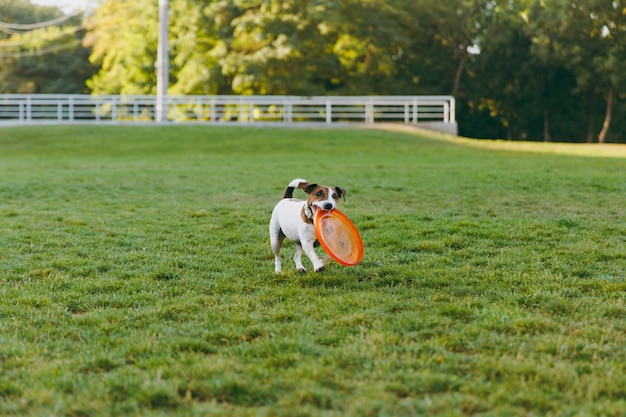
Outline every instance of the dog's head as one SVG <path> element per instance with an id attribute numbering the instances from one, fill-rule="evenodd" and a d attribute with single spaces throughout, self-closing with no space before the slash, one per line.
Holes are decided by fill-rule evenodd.
<path id="1" fill-rule="evenodd" d="M 307 201 L 313 215 L 318 209 L 327 210 L 332 210 L 338 207 L 338 199 L 343 198 L 345 201 L 346 190 L 338 186 L 332 187 L 324 186 L 316 184 L 307 184 L 303 189 L 309 196 Z"/>

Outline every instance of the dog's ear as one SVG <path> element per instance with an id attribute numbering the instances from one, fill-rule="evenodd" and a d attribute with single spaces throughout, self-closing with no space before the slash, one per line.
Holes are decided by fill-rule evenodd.
<path id="1" fill-rule="evenodd" d="M 339 198 L 343 198 L 345 202 L 345 197 L 347 193 L 348 192 L 344 189 L 338 186 L 335 186 L 335 190 Z"/>
<path id="2" fill-rule="evenodd" d="M 298 188 L 302 188 L 307 194 L 309 194 L 319 185 L 315 184 L 301 183 Z"/>

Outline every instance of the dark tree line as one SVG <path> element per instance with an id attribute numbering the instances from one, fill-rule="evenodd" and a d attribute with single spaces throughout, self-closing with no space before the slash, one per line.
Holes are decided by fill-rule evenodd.
<path id="1" fill-rule="evenodd" d="M 626 91 L 626 1 L 588 0 L 584 2 L 559 0 L 170 0 L 170 94 L 289 94 L 293 95 L 450 94 L 456 96 L 460 135 L 472 137 L 585 142 L 626 142 L 626 124 L 624 98 Z M 63 14 L 57 9 L 32 5 L 22 0 L 0 0 L 0 85 L 0 92 L 127 94 L 155 94 L 156 84 L 154 62 L 156 58 L 158 2 L 154 0 L 105 0 L 94 13 L 69 19 L 61 25 L 26 31 L 7 30 L 5 23 L 29 23 L 50 20 Z"/>

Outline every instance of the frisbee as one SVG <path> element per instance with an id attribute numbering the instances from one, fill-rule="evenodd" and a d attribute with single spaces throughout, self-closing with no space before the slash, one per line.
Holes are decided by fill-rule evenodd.
<path id="1" fill-rule="evenodd" d="M 314 227 L 318 240 L 325 251 L 330 257 L 340 264 L 346 266 L 353 266 L 357 264 L 362 260 L 364 253 L 364 246 L 360 235 L 356 227 L 347 216 L 337 209 L 328 211 L 322 210 L 317 210 L 314 220 Z"/>

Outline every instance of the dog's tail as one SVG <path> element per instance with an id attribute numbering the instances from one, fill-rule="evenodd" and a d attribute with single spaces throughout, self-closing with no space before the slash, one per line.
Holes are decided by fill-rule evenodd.
<path id="1" fill-rule="evenodd" d="M 291 181 L 288 185 L 284 193 L 283 198 L 292 198 L 294 189 L 298 188 L 302 188 L 302 189 L 306 188 L 309 184 L 308 183 L 305 179 L 299 178 Z"/>

